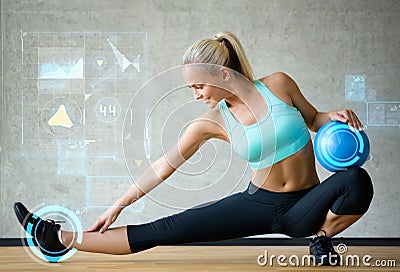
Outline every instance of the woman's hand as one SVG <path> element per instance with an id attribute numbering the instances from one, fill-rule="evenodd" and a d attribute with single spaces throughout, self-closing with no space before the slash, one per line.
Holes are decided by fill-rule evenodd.
<path id="1" fill-rule="evenodd" d="M 91 227 L 83 231 L 88 232 L 95 231 L 99 230 L 100 233 L 104 233 L 109 227 L 112 223 L 114 223 L 121 212 L 123 208 L 124 207 L 118 206 L 111 206 L 108 210 L 101 215 Z"/>
<path id="2" fill-rule="evenodd" d="M 346 123 L 351 126 L 358 130 L 363 130 L 363 125 L 354 112 L 350 109 L 342 109 L 344 110 L 335 111 L 331 111 L 328 115 L 332 121 L 339 121 L 345 123 Z"/>

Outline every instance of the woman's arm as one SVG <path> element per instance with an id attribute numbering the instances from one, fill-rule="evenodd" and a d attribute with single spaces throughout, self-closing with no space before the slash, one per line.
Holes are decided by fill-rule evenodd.
<path id="1" fill-rule="evenodd" d="M 213 137 L 219 137 L 215 133 L 216 130 L 214 122 L 210 122 L 207 118 L 199 118 L 191 123 L 183 135 L 175 146 L 145 169 L 138 179 L 106 212 L 102 214 L 92 226 L 84 231 L 93 231 L 98 230 L 102 233 L 107 230 L 110 225 L 115 221 L 124 208 L 128 206 L 149 192 L 169 177 L 173 172 L 196 152 L 204 142 Z"/>
<path id="2" fill-rule="evenodd" d="M 145 169 L 138 179 L 126 192 L 123 196 L 114 203 L 114 206 L 119 206 L 124 207 L 128 206 L 138 199 L 146 194 L 165 180 L 180 166 L 196 152 L 200 148 L 203 143 L 213 136 L 207 132 L 205 121 L 201 120 L 197 120 L 190 124 L 181 138 L 176 145 Z"/>
<path id="3" fill-rule="evenodd" d="M 304 97 L 294 80 L 284 73 L 279 72 L 274 74 L 270 76 L 271 78 L 267 80 L 273 85 L 273 89 L 277 91 L 282 96 L 287 99 L 288 105 L 290 103 L 300 111 L 308 127 L 312 131 L 317 132 L 320 127 L 326 123 L 330 121 L 336 120 L 342 122 L 347 123 L 351 126 L 359 130 L 360 130 L 364 127 L 354 112 L 350 109 L 336 110 L 328 112 L 321 112 L 317 111 L 313 105 Z"/>

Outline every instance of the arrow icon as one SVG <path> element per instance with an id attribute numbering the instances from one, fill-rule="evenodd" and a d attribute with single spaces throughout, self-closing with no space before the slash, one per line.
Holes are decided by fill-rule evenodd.
<path id="1" fill-rule="evenodd" d="M 135 162 L 138 168 L 139 167 L 142 165 L 143 161 L 144 160 L 135 160 Z"/>

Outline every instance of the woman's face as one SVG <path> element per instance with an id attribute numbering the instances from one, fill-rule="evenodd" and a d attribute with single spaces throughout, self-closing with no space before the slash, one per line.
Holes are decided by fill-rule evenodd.
<path id="1" fill-rule="evenodd" d="M 199 67 L 184 66 L 182 69 L 182 75 L 189 88 L 193 89 L 194 95 L 194 99 L 198 100 L 202 100 L 211 108 L 215 106 L 218 102 L 225 98 L 230 93 L 221 86 L 225 84 L 222 79 L 219 75 L 213 75 Z"/>

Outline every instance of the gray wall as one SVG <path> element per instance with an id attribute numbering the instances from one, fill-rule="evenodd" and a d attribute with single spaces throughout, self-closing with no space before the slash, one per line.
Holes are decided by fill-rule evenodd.
<path id="1" fill-rule="evenodd" d="M 400 93 L 398 87 L 400 60 L 399 1 L 379 0 L 351 1 L 289 0 L 171 1 L 114 0 L 78 1 L 28 1 L 2 0 L 1 4 L 2 54 L 1 130 L 0 237 L 17 237 L 22 234 L 12 211 L 12 203 L 17 200 L 25 202 L 29 207 L 46 213 L 45 207 L 59 205 L 68 208 L 86 228 L 125 190 L 142 169 L 160 153 L 161 148 L 168 148 L 179 136 L 178 131 L 203 109 L 201 105 L 190 102 L 192 95 L 188 89 L 169 93 L 182 83 L 177 69 L 167 70 L 180 64 L 183 52 L 195 40 L 212 36 L 223 29 L 234 32 L 243 44 L 257 77 L 261 77 L 277 71 L 284 71 L 295 79 L 306 97 L 321 111 L 352 107 L 368 127 L 367 131 L 371 144 L 371 160 L 364 165 L 374 180 L 375 195 L 370 209 L 365 217 L 341 235 L 355 237 L 399 237 L 399 149 Z M 116 225 L 145 222 L 230 193 L 244 188 L 250 177 L 248 169 L 231 151 L 227 145 L 213 140 L 188 166 L 120 216 Z M 41 65 L 52 58 L 65 61 L 78 60 L 80 55 L 84 57 L 84 76 L 73 80 L 54 80 L 40 78 Z M 44 120 L 53 114 L 62 99 L 67 108 L 76 110 L 69 115 L 81 123 L 73 135 L 65 135 L 63 130 L 47 130 Z M 112 122 L 102 119 L 98 112 L 100 99 L 111 97 L 118 101 L 120 117 Z M 109 41 L 131 61 L 140 53 L 141 72 L 131 65 L 124 72 L 120 71 Z M 154 107 L 159 98 L 161 102 L 155 108 L 149 125 L 151 154 L 146 154 L 143 142 L 144 117 L 147 109 Z M 93 69 L 98 56 L 107 60 L 107 69 Z M 141 85 L 159 73 L 146 90 L 138 91 Z M 323 180 L 329 173 L 318 165 L 318 173 Z M 356 82 L 352 75 L 362 75 L 362 81 Z M 124 153 L 128 160 L 128 171 L 124 161 Z M 207 172 L 209 161 L 215 161 Z M 161 97 L 165 89 L 169 96 Z M 133 119 L 128 118 L 132 108 Z"/>

